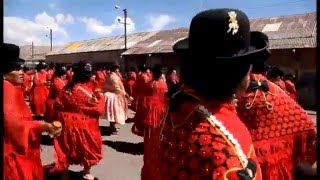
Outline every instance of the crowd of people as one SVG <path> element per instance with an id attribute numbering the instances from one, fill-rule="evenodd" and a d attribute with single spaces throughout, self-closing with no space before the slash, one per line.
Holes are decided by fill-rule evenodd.
<path id="1" fill-rule="evenodd" d="M 263 32 L 251 32 L 248 17 L 242 11 L 234 9 L 214 9 L 201 12 L 192 19 L 188 38 L 178 41 L 173 47 L 174 53 L 181 57 L 182 61 L 180 76 L 172 67 L 166 73 L 160 64 L 150 68 L 143 65 L 137 70 L 133 67 L 123 76 L 119 70 L 120 66 L 116 64 L 109 66 L 95 66 L 85 62 L 81 62 L 67 67 L 62 64 L 48 66 L 44 63 L 39 63 L 33 71 L 23 66 L 24 60 L 19 59 L 19 47 L 11 44 L 3 44 L 8 56 L 2 69 L 4 76 L 4 179 L 19 180 L 42 180 L 43 176 L 40 155 L 41 134 L 45 132 L 53 137 L 56 160 L 50 172 L 63 172 L 67 175 L 68 166 L 74 164 L 83 166 L 83 179 L 95 179 L 90 172 L 91 167 L 98 164 L 103 157 L 102 150 L 102 138 L 99 129 L 99 118 L 110 121 L 110 131 L 116 135 L 119 127 L 126 123 L 129 108 L 136 112 L 131 133 L 144 138 L 144 164 L 141 171 L 141 179 L 152 179 L 156 180 L 169 179 L 226 179 L 287 180 L 294 179 L 295 168 L 301 163 L 313 165 L 316 161 L 316 134 L 314 122 L 297 102 L 294 76 L 289 74 L 285 76 L 279 68 L 266 65 L 266 61 L 270 56 L 268 37 Z M 36 119 L 45 119 L 44 123 Z M 30 103 L 28 108 L 26 98 Z"/>

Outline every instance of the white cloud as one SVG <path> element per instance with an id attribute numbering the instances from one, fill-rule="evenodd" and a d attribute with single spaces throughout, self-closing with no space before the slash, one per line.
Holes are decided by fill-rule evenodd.
<path id="1" fill-rule="evenodd" d="M 66 16 L 62 14 L 57 14 L 56 17 L 57 23 L 60 24 L 72 24 L 74 23 L 74 19 L 73 16 L 72 16 L 69 14 Z"/>
<path id="2" fill-rule="evenodd" d="M 108 25 L 102 24 L 104 23 L 94 18 L 86 17 L 80 17 L 79 20 L 85 24 L 86 28 L 87 31 L 93 33 L 100 35 L 110 35 L 119 32 L 123 32 L 124 28 L 124 24 L 119 23 L 119 19 L 122 23 L 124 22 L 124 18 L 119 16 L 117 16 L 112 24 Z M 127 17 L 127 32 L 130 33 L 134 32 L 135 30 L 135 24 L 130 17 Z"/>
<path id="3" fill-rule="evenodd" d="M 164 29 L 165 27 L 171 23 L 175 22 L 175 19 L 171 16 L 163 14 L 162 15 L 154 16 L 150 16 L 147 18 L 148 22 L 151 27 L 147 30 L 150 31 L 156 31 Z"/>
<path id="4" fill-rule="evenodd" d="M 42 12 L 44 13 L 37 14 L 33 20 L 26 19 L 21 17 L 4 17 L 4 41 L 8 43 L 13 43 L 19 45 L 29 45 L 33 41 L 35 45 L 49 45 L 49 39 L 45 36 L 49 34 L 49 28 L 52 29 L 53 35 L 53 45 L 59 45 L 67 43 L 69 40 L 68 34 L 64 26 L 65 24 L 69 24 L 73 22 L 73 17 L 70 15 L 57 14 L 56 16 L 49 16 L 46 12 Z"/>

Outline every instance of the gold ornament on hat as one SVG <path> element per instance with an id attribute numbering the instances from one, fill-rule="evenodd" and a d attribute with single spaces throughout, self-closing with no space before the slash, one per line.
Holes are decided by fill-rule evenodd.
<path id="1" fill-rule="evenodd" d="M 229 24 L 229 28 L 227 32 L 228 33 L 230 33 L 232 30 L 232 35 L 236 34 L 238 31 L 239 27 L 237 19 L 236 20 L 237 15 L 235 11 L 230 11 L 229 13 L 228 11 L 229 18 L 229 22 L 228 20 Z"/>

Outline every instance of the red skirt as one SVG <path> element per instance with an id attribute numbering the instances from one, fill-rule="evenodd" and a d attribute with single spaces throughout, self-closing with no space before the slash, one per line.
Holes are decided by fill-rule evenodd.
<path id="1" fill-rule="evenodd" d="M 135 83 L 135 80 L 128 80 L 125 84 L 125 88 L 127 93 L 131 96 L 133 96 L 133 87 Z"/>
<path id="2" fill-rule="evenodd" d="M 58 119 L 62 122 L 63 128 L 61 135 L 54 139 L 54 147 L 56 151 L 56 163 L 55 167 L 53 171 L 58 170 L 67 170 L 69 165 L 80 165 L 84 167 L 89 167 L 97 164 L 103 157 L 102 152 L 102 139 L 101 134 L 99 128 L 99 124 L 98 119 L 88 118 L 76 113 L 59 112 Z"/>
<path id="3" fill-rule="evenodd" d="M 156 180 L 161 180 L 161 177 L 160 172 L 158 168 L 160 163 L 159 154 L 158 154 L 160 146 L 160 128 L 146 125 L 144 131 L 145 129 L 144 136 L 144 154 L 143 159 L 144 163 L 141 172 L 141 179 L 144 180 L 151 180 L 149 179 Z"/>
<path id="4" fill-rule="evenodd" d="M 136 103 L 136 113 L 134 117 L 134 124 L 132 127 L 132 133 L 139 136 L 143 136 L 144 130 L 144 121 L 148 114 L 148 108 L 147 101 L 147 97 L 143 96 L 137 96 Z"/>
<path id="5" fill-rule="evenodd" d="M 46 86 L 42 85 L 34 85 L 30 92 L 30 104 L 32 112 L 36 115 L 45 115 L 46 107 L 46 101 L 49 93 L 49 89 Z"/>
<path id="6" fill-rule="evenodd" d="M 43 168 L 41 163 L 40 152 L 40 147 L 36 148 L 38 149 L 31 150 L 28 154 L 29 155 L 22 155 L 15 153 L 11 154 L 7 154 L 3 156 L 4 158 L 4 168 L 3 166 L 4 174 L 3 176 L 4 180 L 42 180 L 44 179 L 43 174 Z"/>
<path id="7" fill-rule="evenodd" d="M 53 99 L 48 99 L 46 103 L 46 113 L 45 118 L 46 122 L 49 122 L 50 123 L 54 121 L 55 113 L 54 106 L 55 100 Z"/>

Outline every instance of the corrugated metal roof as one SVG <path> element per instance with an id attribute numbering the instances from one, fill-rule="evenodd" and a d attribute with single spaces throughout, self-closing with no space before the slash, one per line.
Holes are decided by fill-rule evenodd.
<path id="1" fill-rule="evenodd" d="M 287 16 L 283 16 L 268 18 L 264 18 L 254 19 L 250 20 L 251 26 L 251 30 L 256 31 L 262 31 L 267 34 L 270 40 L 275 39 L 301 38 L 310 37 L 316 37 L 316 13 L 304 13 L 306 14 L 291 15 Z M 276 30 L 274 32 L 270 29 L 266 30 L 266 26 L 272 26 L 270 25 L 274 25 L 278 26 Z"/>
<path id="2" fill-rule="evenodd" d="M 114 37 L 109 37 L 97 39 L 82 41 L 71 43 L 59 51 L 54 52 L 49 54 L 47 54 L 47 56 L 59 54 L 69 54 L 73 53 L 90 52 L 100 51 L 117 50 L 124 49 L 124 36 L 112 36 Z M 140 42 L 146 40 L 158 32 L 143 32 L 141 33 L 137 33 L 131 34 L 127 36 L 127 48 L 129 48 Z"/>
<path id="3" fill-rule="evenodd" d="M 264 18 L 254 19 L 250 20 L 251 26 L 251 31 L 263 31 L 268 35 L 270 42 L 270 49 L 279 49 L 302 48 L 307 48 L 316 47 L 316 13 L 306 13 L 297 15 L 283 16 L 268 18 Z M 152 54 L 155 53 L 167 53 L 172 52 L 172 46 L 174 42 L 183 37 L 187 37 L 188 28 L 179 28 L 181 29 L 159 32 L 154 36 L 147 40 L 147 42 L 141 42 L 133 48 L 130 49 L 123 53 L 123 55 Z M 166 46 L 160 43 L 152 47 L 142 46 L 148 43 L 152 43 L 151 40 L 156 41 L 154 40 L 160 39 L 166 42 Z M 181 32 L 178 36 L 176 33 L 177 31 Z"/>
<path id="4" fill-rule="evenodd" d="M 45 55 L 50 52 L 50 46 L 33 46 L 33 57 L 32 54 L 32 46 L 30 45 L 20 46 L 20 58 L 30 61 L 35 60 L 45 60 Z M 55 46 L 53 47 L 53 51 L 56 51 L 62 48 L 63 47 Z"/>
<path id="5" fill-rule="evenodd" d="M 316 47 L 316 13 L 308 13 L 304 14 L 255 19 L 250 20 L 251 26 L 251 30 L 256 31 L 263 31 L 269 36 L 270 42 L 270 49 L 306 48 L 312 47 Z M 188 36 L 188 28 L 180 28 L 178 29 L 168 30 L 157 32 L 145 32 L 128 35 L 127 40 L 128 50 L 121 55 L 145 54 L 168 53 L 172 52 L 172 45 L 178 40 Z M 124 40 L 123 36 L 114 36 L 105 38 L 76 42 L 70 44 L 59 51 L 56 51 L 46 55 L 64 54 L 99 51 L 115 50 L 124 49 Z"/>
<path id="6" fill-rule="evenodd" d="M 270 41 L 270 49 L 286 49 L 303 48 L 312 48 L 316 47 L 316 38 L 314 37 L 309 37 L 305 38 L 300 38 L 282 39 L 275 39 Z"/>
<path id="7" fill-rule="evenodd" d="M 186 28 L 181 28 L 177 29 L 161 31 L 156 34 L 148 39 L 144 41 L 141 41 L 132 48 L 129 49 L 121 55 L 140 54 L 149 54 L 164 53 L 168 53 L 172 52 L 172 47 L 175 42 L 179 39 L 187 37 L 188 33 L 188 29 Z M 154 44 L 152 43 L 157 42 L 159 43 Z M 154 46 L 149 46 L 152 45 Z"/>

